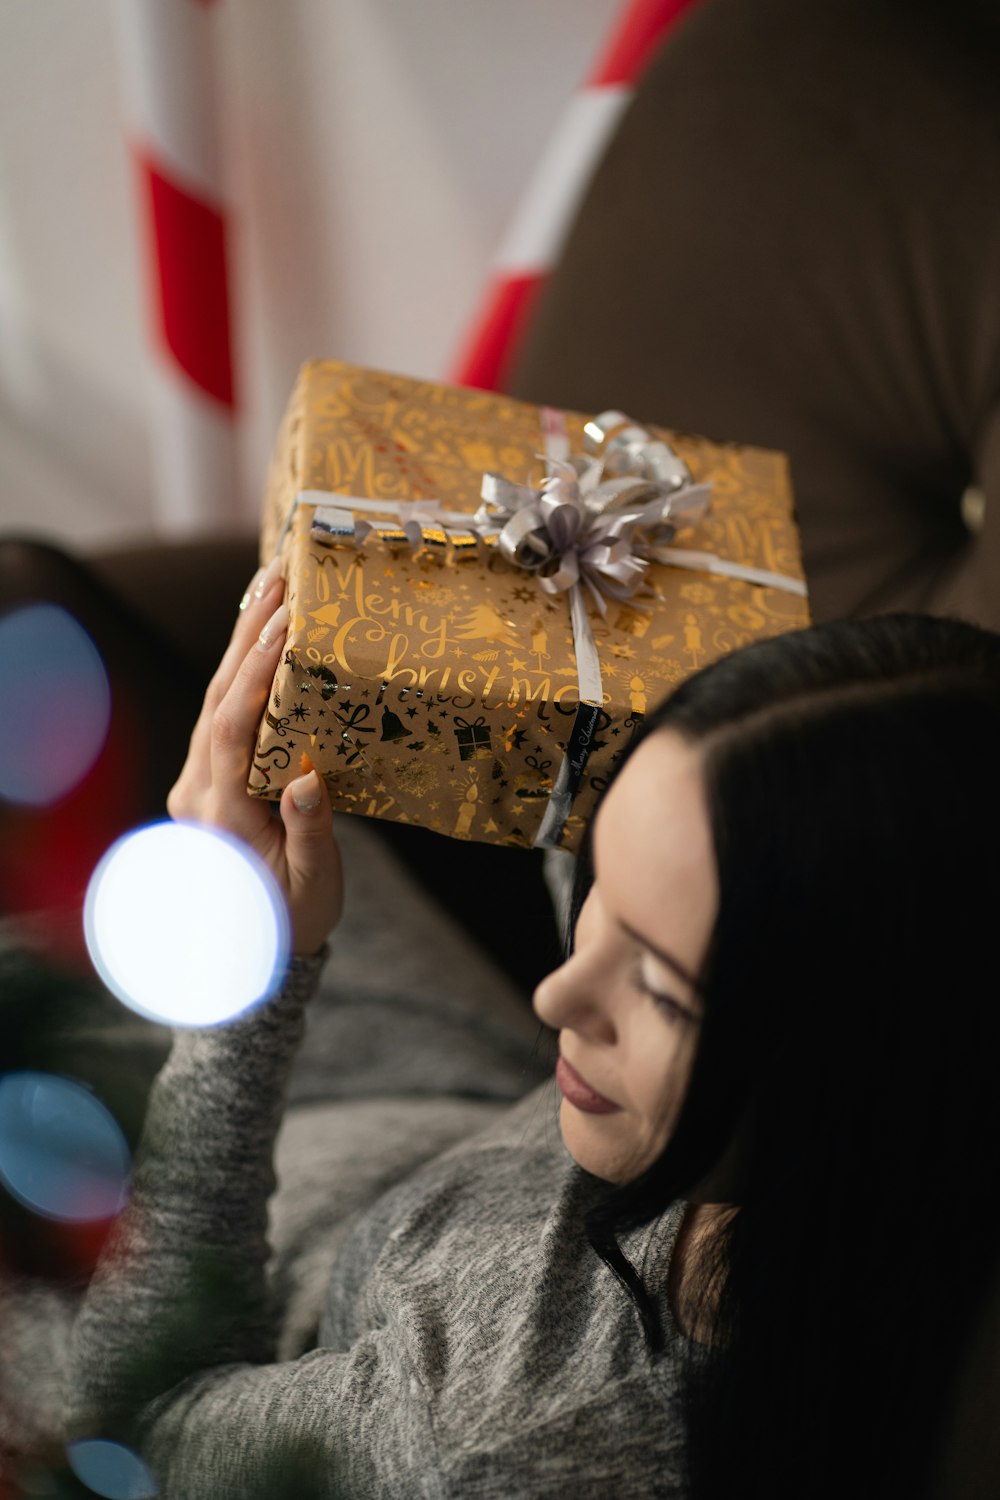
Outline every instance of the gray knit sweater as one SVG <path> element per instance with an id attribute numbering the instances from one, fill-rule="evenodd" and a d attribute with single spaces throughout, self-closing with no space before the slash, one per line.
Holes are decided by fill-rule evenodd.
<path id="1" fill-rule="evenodd" d="M 581 1216 L 607 1186 L 578 1169 L 561 1143 L 550 1084 L 509 1107 L 487 1106 L 487 1128 L 476 1130 L 485 1106 L 467 1101 L 407 1101 L 409 1131 L 440 1129 L 440 1108 L 464 1110 L 468 1134 L 345 1219 L 323 1266 L 326 1293 L 311 1335 L 287 1334 L 287 1310 L 302 1287 L 295 1267 L 318 1253 L 305 1225 L 279 1227 L 282 1253 L 272 1259 L 266 1205 L 275 1183 L 274 1148 L 316 965 L 297 963 L 283 993 L 251 1018 L 222 1029 L 180 1033 L 153 1090 L 131 1202 L 77 1319 L 73 1340 L 71 1430 L 79 1436 L 114 1435 L 139 1446 L 168 1500 L 249 1500 L 256 1496 L 503 1498 L 573 1496 L 575 1500 L 678 1495 L 681 1433 L 676 1387 L 681 1338 L 664 1304 L 667 1352 L 652 1361 L 632 1304 L 587 1242 Z M 623 1239 L 624 1248 L 650 1284 L 663 1285 L 681 1208 Z M 335 1177 L 338 1126 L 360 1110 L 371 1121 L 394 1115 L 391 1102 L 350 1101 L 307 1110 L 312 1140 L 323 1137 Z"/>

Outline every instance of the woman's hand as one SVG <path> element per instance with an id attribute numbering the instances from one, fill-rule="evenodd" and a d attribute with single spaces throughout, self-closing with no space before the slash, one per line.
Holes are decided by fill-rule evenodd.
<path id="1" fill-rule="evenodd" d="M 273 564 L 254 579 L 246 595 L 229 645 L 207 691 L 201 712 L 193 731 L 186 762 L 167 800 L 167 810 L 173 819 L 193 820 L 223 829 L 241 838 L 267 863 L 286 896 L 291 927 L 292 954 L 306 956 L 319 949 L 341 915 L 343 901 L 342 860 L 332 832 L 332 812 L 325 786 L 315 770 L 286 786 L 276 818 L 269 803 L 249 796 L 246 789 L 257 732 L 285 641 L 288 614 L 283 604 L 284 584 Z"/>

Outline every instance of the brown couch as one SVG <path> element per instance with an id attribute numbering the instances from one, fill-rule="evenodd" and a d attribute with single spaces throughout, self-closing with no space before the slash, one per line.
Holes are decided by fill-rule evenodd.
<path id="1" fill-rule="evenodd" d="M 1000 9 L 990 0 L 704 0 L 683 21 L 642 84 L 593 181 L 508 385 L 513 394 L 586 410 L 613 407 L 687 431 L 782 449 L 790 454 L 814 618 L 906 608 L 959 613 L 1000 628 L 1000 24 Z"/>

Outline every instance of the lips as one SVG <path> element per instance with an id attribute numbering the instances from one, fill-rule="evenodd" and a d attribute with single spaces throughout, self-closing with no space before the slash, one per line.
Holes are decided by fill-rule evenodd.
<path id="1" fill-rule="evenodd" d="M 621 1107 L 601 1095 L 582 1079 L 565 1059 L 560 1055 L 556 1068 L 556 1080 L 561 1092 L 570 1104 L 587 1113 L 601 1114 L 619 1112 Z"/>

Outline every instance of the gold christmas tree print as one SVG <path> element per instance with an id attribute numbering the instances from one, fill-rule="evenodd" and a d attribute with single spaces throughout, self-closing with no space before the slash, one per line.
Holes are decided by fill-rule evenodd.
<path id="1" fill-rule="evenodd" d="M 489 601 L 480 601 L 469 610 L 465 619 L 455 633 L 457 639 L 462 640 L 484 639 L 491 641 L 499 641 L 508 646 L 515 647 L 520 644 L 518 636 L 511 623 L 503 618 Z"/>

